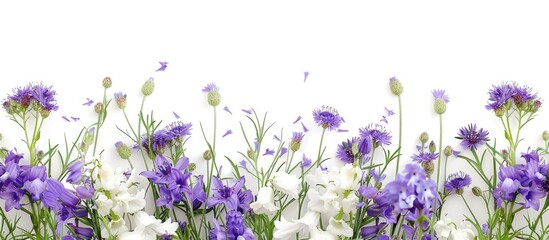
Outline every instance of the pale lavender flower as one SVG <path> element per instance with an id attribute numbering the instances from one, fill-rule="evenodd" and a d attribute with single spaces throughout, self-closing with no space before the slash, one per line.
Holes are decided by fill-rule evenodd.
<path id="1" fill-rule="evenodd" d="M 432 94 L 435 99 L 440 99 L 447 103 L 449 102 L 449 98 L 445 92 L 445 90 L 439 89 L 434 89 L 433 91 L 432 89 Z"/>
<path id="2" fill-rule="evenodd" d="M 209 83 L 211 84 L 207 84 L 202 90 L 204 92 L 219 91 L 219 87 L 215 84 L 213 83 Z"/>

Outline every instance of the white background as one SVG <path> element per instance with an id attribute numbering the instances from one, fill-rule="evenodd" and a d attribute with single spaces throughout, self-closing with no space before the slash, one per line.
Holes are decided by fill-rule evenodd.
<path id="1" fill-rule="evenodd" d="M 451 99 L 444 117 L 443 145 L 452 145 L 459 150 L 459 141 L 454 138 L 461 127 L 473 122 L 490 131 L 490 138 L 503 141 L 502 128 L 492 112 L 484 110 L 491 85 L 506 81 L 531 86 L 542 99 L 549 99 L 547 87 L 549 57 L 548 8 L 539 1 L 517 2 L 503 1 L 401 1 L 373 2 L 283 1 L 271 2 L 245 1 L 214 1 L 195 3 L 156 2 L 147 4 L 130 1 L 77 3 L 73 1 L 33 2 L 0 2 L 0 75 L 2 100 L 15 87 L 36 81 L 53 86 L 58 93 L 59 110 L 45 123 L 43 136 L 60 143 L 65 133 L 70 140 L 81 127 L 91 124 L 95 119 L 92 108 L 81 106 L 87 97 L 98 101 L 102 95 L 101 80 L 108 75 L 114 81 L 108 97 L 118 90 L 128 94 L 128 111 L 133 117 L 140 105 L 140 85 L 150 77 L 155 78 L 156 90 L 144 107 L 166 122 L 174 121 L 172 110 L 181 115 L 183 121 L 193 123 L 195 129 L 187 147 L 191 161 L 199 163 L 201 154 L 207 148 L 199 131 L 199 121 L 205 125 L 206 131 L 211 137 L 211 111 L 201 90 L 207 83 L 214 82 L 221 88 L 222 100 L 221 107 L 228 106 L 234 115 L 220 111 L 219 135 L 231 128 L 235 133 L 219 141 L 221 154 L 237 158 L 236 151 L 245 151 L 245 145 L 241 142 L 238 121 L 246 121 L 240 109 L 254 108 L 260 113 L 269 112 L 269 120 L 276 123 L 269 135 L 278 134 L 283 127 L 287 141 L 293 131 L 301 131 L 301 126 L 291 124 L 299 115 L 309 129 L 304 141 L 304 153 L 313 158 L 318 147 L 320 129 L 313 124 L 311 112 L 324 104 L 336 108 L 346 121 L 341 127 L 350 131 L 346 133 L 330 132 L 327 136 L 327 153 L 332 156 L 339 142 L 358 134 L 358 128 L 379 122 L 385 107 L 397 111 L 397 99 L 390 94 L 388 87 L 389 78 L 395 76 L 404 84 L 403 102 L 404 108 L 403 163 L 409 162 L 420 133 L 426 130 L 438 144 L 438 118 L 433 109 L 432 89 L 445 89 Z M 127 168 L 125 163 L 116 160 L 113 144 L 119 140 L 128 141 L 113 126 L 126 127 L 121 112 L 112 104 L 107 124 L 100 140 L 106 152 L 103 158 Z M 547 128 L 548 115 L 544 105 L 537 118 L 524 131 L 525 140 L 519 148 L 522 153 L 530 146 L 541 146 L 541 132 Z M 0 119 L 0 131 L 5 135 L 1 145 L 10 149 L 16 147 L 23 153 L 20 131 L 6 118 Z M 474 180 L 479 180 L 462 160 L 451 160 L 450 168 L 470 172 Z M 391 116 L 388 127 L 395 136 L 392 142 L 397 143 L 397 116 Z M 81 117 L 79 122 L 68 123 L 60 119 L 63 115 Z M 166 72 L 155 72 L 159 61 L 169 62 Z M 461 218 L 461 211 L 448 213 L 456 220 Z M 450 202 L 461 209 L 465 206 L 456 199 Z M 303 71 L 310 71 L 307 81 L 303 81 Z M 45 147 L 47 143 L 44 138 L 40 147 Z M 275 141 L 265 147 L 275 147 Z"/>

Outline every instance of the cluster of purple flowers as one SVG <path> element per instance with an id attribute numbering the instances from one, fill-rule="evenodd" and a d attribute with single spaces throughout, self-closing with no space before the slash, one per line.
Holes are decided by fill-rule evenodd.
<path id="1" fill-rule="evenodd" d="M 144 149 L 149 153 L 159 154 L 163 154 L 165 149 L 174 145 L 175 144 L 181 144 L 184 140 L 186 136 L 190 135 L 190 132 L 192 125 L 191 123 L 184 123 L 180 121 L 177 121 L 170 124 L 163 129 L 158 130 L 153 133 L 150 137 L 143 137 L 141 143 Z"/>
<path id="2" fill-rule="evenodd" d="M 238 211 L 234 210 L 227 211 L 226 220 L 226 226 L 221 226 L 214 218 L 214 228 L 209 231 L 209 239 L 214 240 L 234 239 L 237 240 L 250 240 L 255 239 L 252 229 L 246 226 L 245 221 L 242 214 Z"/>
<path id="3" fill-rule="evenodd" d="M 45 182 L 47 178 L 46 167 L 44 166 L 36 166 L 32 167 L 29 165 L 22 165 L 19 163 L 23 156 L 22 154 L 18 154 L 10 151 L 5 159 L 4 164 L 0 163 L 0 198 L 5 200 L 5 208 L 7 212 L 14 208 L 19 210 L 22 206 L 21 201 L 23 197 L 26 193 L 29 193 L 31 200 L 35 202 L 41 200 L 42 198 L 45 187 Z"/>
<path id="4" fill-rule="evenodd" d="M 10 114 L 24 112 L 28 110 L 33 109 L 39 112 L 43 117 L 47 117 L 51 111 L 54 111 L 58 109 L 57 103 L 55 98 L 56 92 L 50 87 L 45 86 L 42 84 L 35 84 L 31 83 L 23 87 L 19 87 L 14 89 L 12 95 L 9 95 L 5 101 L 4 99 L 3 105 L 4 109 Z"/>
<path id="5" fill-rule="evenodd" d="M 493 195 L 496 201 L 497 206 L 500 207 L 504 201 L 514 201 L 517 196 L 521 195 L 524 200 L 522 204 L 524 208 L 532 208 L 537 211 L 540 206 L 540 199 L 544 198 L 549 190 L 549 184 L 548 177 L 549 165 L 540 159 L 539 153 L 533 150 L 521 155 L 526 160 L 526 164 L 517 164 L 513 166 L 507 166 L 501 165 L 499 169 L 498 176 L 499 182 L 493 191 Z"/>
<path id="6" fill-rule="evenodd" d="M 415 228 L 422 227 L 424 230 L 429 228 L 429 224 L 428 220 L 432 215 L 435 206 L 439 205 L 440 198 L 436 189 L 436 182 L 428 178 L 423 168 L 417 164 L 407 164 L 401 174 L 398 174 L 395 180 L 387 184 L 374 198 L 374 204 L 368 207 L 367 212 L 368 216 L 375 217 L 379 219 L 383 219 L 386 221 L 379 224 L 394 224 L 397 220 L 395 215 L 405 216 L 406 220 L 418 223 Z M 414 232 L 418 232 L 412 227 L 404 224 L 403 228 L 406 233 L 408 238 L 412 238 Z M 371 227 L 361 231 L 371 234 Z M 383 228 L 377 228 L 378 230 Z"/>
<path id="7" fill-rule="evenodd" d="M 62 228 L 70 219 L 77 218 L 83 218 L 87 216 L 87 211 L 85 207 L 80 205 L 81 199 L 93 197 L 93 189 L 82 186 L 78 186 L 75 192 L 65 188 L 61 182 L 53 178 L 48 178 L 45 166 L 34 166 L 19 164 L 24 155 L 10 151 L 5 159 L 4 164 L 0 163 L 0 198 L 5 200 L 5 210 L 9 211 L 15 208 L 19 210 L 25 205 L 41 201 L 43 206 L 53 211 L 56 215 L 57 222 L 56 233 L 60 237 Z M 72 224 L 67 225 L 72 228 L 72 232 L 78 232 L 80 239 L 91 239 L 93 232 L 92 228 L 82 227 Z M 75 183 L 80 182 L 82 165 L 77 162 L 69 167 L 69 178 Z M 22 202 L 24 195 L 29 195 L 29 203 Z"/>
<path id="8" fill-rule="evenodd" d="M 488 92 L 489 96 L 488 103 L 485 107 L 489 110 L 500 111 L 504 111 L 509 109 L 513 103 L 517 108 L 524 110 L 531 111 L 535 112 L 541 105 L 541 101 L 537 97 L 537 95 L 532 93 L 530 88 L 524 86 L 520 86 L 515 83 L 510 84 L 508 83 L 503 83 L 497 86 L 493 85 L 493 88 Z"/>
<path id="9" fill-rule="evenodd" d="M 140 174 L 147 178 L 155 184 L 159 186 L 159 196 L 156 202 L 156 206 L 163 206 L 169 209 L 172 209 L 174 204 L 180 203 L 185 204 L 192 204 L 192 206 L 188 206 L 188 209 L 195 210 L 199 208 L 206 201 L 206 193 L 204 192 L 203 185 L 202 176 L 198 176 L 198 181 L 192 189 L 189 184 L 189 179 L 191 173 L 185 171 L 189 163 L 189 160 L 186 156 L 178 160 L 175 166 L 170 163 L 167 158 L 160 154 L 156 156 L 155 163 L 155 171 L 145 171 Z"/>

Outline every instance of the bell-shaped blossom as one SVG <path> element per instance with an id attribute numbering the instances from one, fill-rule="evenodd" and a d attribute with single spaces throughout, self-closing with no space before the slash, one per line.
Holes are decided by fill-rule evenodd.
<path id="1" fill-rule="evenodd" d="M 299 188 L 301 181 L 295 176 L 282 171 L 280 172 L 276 172 L 273 174 L 272 181 L 271 181 L 274 188 L 279 191 L 286 194 L 295 199 L 297 199 L 298 198 Z"/>
<path id="2" fill-rule="evenodd" d="M 258 190 L 257 199 L 256 201 L 251 203 L 250 206 L 254 212 L 254 213 L 259 214 L 266 214 L 270 216 L 271 215 L 275 213 L 279 209 L 274 203 L 274 191 L 271 187 L 267 186 L 269 187 L 264 187 Z"/>

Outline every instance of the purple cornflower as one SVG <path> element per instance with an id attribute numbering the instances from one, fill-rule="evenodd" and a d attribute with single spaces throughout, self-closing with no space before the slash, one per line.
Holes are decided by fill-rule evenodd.
<path id="1" fill-rule="evenodd" d="M 317 124 L 325 129 L 332 130 L 333 130 L 337 129 L 340 125 L 342 121 L 342 119 L 337 110 L 331 107 L 327 106 L 322 106 L 322 108 L 314 110 L 313 113 L 314 120 Z"/>
<path id="2" fill-rule="evenodd" d="M 304 133 L 300 132 L 294 132 L 293 131 L 292 136 L 290 143 L 290 149 L 294 152 L 298 151 L 300 148 L 302 140 L 304 136 Z"/>
<path id="3" fill-rule="evenodd" d="M 510 85 L 506 83 L 502 83 L 502 84 L 498 86 L 492 85 L 493 88 L 488 92 L 489 96 L 488 103 L 485 107 L 489 110 L 494 110 L 501 109 L 507 101 L 508 100 L 512 97 L 513 93 L 513 87 Z"/>
<path id="4" fill-rule="evenodd" d="M 69 173 L 66 181 L 69 183 L 74 184 L 81 182 L 83 171 L 84 162 L 80 160 L 77 160 L 68 166 L 68 171 Z"/>
<path id="5" fill-rule="evenodd" d="M 485 142 L 489 141 L 488 135 L 488 131 L 484 131 L 481 127 L 478 131 L 476 124 L 470 124 L 466 127 L 464 127 L 460 128 L 458 135 L 456 138 L 462 140 L 460 144 L 463 148 L 467 148 L 472 150 L 484 144 L 485 144 Z"/>
<path id="6" fill-rule="evenodd" d="M 34 98 L 42 108 L 43 110 L 50 111 L 54 111 L 58 109 L 58 107 L 55 98 L 56 93 L 53 89 L 52 91 L 52 86 L 48 87 L 45 86 L 41 84 L 37 84 L 32 87 L 32 94 Z"/>
<path id="7" fill-rule="evenodd" d="M 416 162 L 421 164 L 423 163 L 427 163 L 432 162 L 437 159 L 439 155 L 438 153 L 424 152 L 420 152 L 417 154 L 412 155 L 412 160 Z"/>
<path id="8" fill-rule="evenodd" d="M 230 210 L 237 210 L 240 204 L 238 193 L 242 191 L 243 185 L 244 187 L 245 179 L 243 175 L 234 185 L 230 187 L 226 185 L 224 185 L 222 181 L 218 178 L 214 176 L 212 180 L 214 192 L 212 197 L 208 201 L 208 208 L 212 207 L 218 204 L 222 203 Z"/>
<path id="9" fill-rule="evenodd" d="M 446 182 L 445 180 L 444 186 L 446 191 L 449 192 L 455 191 L 456 193 L 460 194 L 462 193 L 464 188 L 469 186 L 471 183 L 471 179 L 469 175 L 464 173 L 460 171 L 461 172 L 450 174 L 447 180 Z"/>
<path id="10" fill-rule="evenodd" d="M 4 101 L 3 105 L 9 113 L 15 111 L 20 105 L 26 110 L 31 104 L 36 103 L 40 107 L 42 111 L 47 112 L 54 111 L 58 109 L 57 103 L 55 99 L 56 92 L 52 90 L 52 86 L 48 87 L 44 86 L 42 83 L 36 84 L 29 83 L 29 84 L 23 87 L 19 87 L 13 90 L 13 94 L 8 96 L 7 100 Z"/>
<path id="11" fill-rule="evenodd" d="M 378 124 L 371 124 L 366 127 L 360 129 L 360 138 L 362 139 L 371 138 L 372 140 L 373 148 L 381 147 L 390 145 L 392 136 L 390 134 L 384 127 Z"/>
<path id="12" fill-rule="evenodd" d="M 445 90 L 439 89 L 434 89 L 433 91 L 432 89 L 432 94 L 435 99 L 440 99 L 447 103 L 449 102 L 449 97 L 446 95 Z"/>
<path id="13" fill-rule="evenodd" d="M 168 139 L 177 141 L 178 142 L 182 142 L 185 136 L 191 135 L 190 131 L 192 128 L 192 124 L 190 123 L 184 123 L 181 121 L 175 121 L 177 122 L 173 122 L 170 124 L 165 128 Z"/>
<path id="14" fill-rule="evenodd" d="M 338 145 L 338 149 L 336 155 L 340 160 L 346 163 L 353 164 L 355 160 L 355 159 L 360 158 L 357 156 L 359 152 L 353 152 L 353 148 L 354 148 L 358 147 L 358 143 L 359 139 L 355 137 L 351 138 L 353 139 L 347 139 L 347 141 L 345 141 Z"/>
<path id="15" fill-rule="evenodd" d="M 219 87 L 215 84 L 213 83 L 209 83 L 211 84 L 207 84 L 202 90 L 204 92 L 219 91 Z"/>
<path id="16" fill-rule="evenodd" d="M 118 92 L 114 94 L 114 99 L 117 105 L 120 109 L 124 109 L 126 106 L 126 101 L 127 95 L 121 92 Z"/>
<path id="17" fill-rule="evenodd" d="M 144 137 L 142 141 L 142 145 L 144 149 L 148 152 L 153 152 L 156 154 L 162 154 L 164 153 L 164 149 L 167 147 L 169 142 L 173 139 L 171 134 L 173 134 L 164 129 L 162 129 L 157 131 L 150 137 Z"/>
<path id="18" fill-rule="evenodd" d="M 519 86 L 515 83 L 513 83 L 512 88 L 513 93 L 512 95 L 512 99 L 515 104 L 515 105 L 519 106 L 533 99 L 537 98 L 536 94 L 532 94 L 531 92 L 531 88 L 525 86 L 521 87 Z"/>

